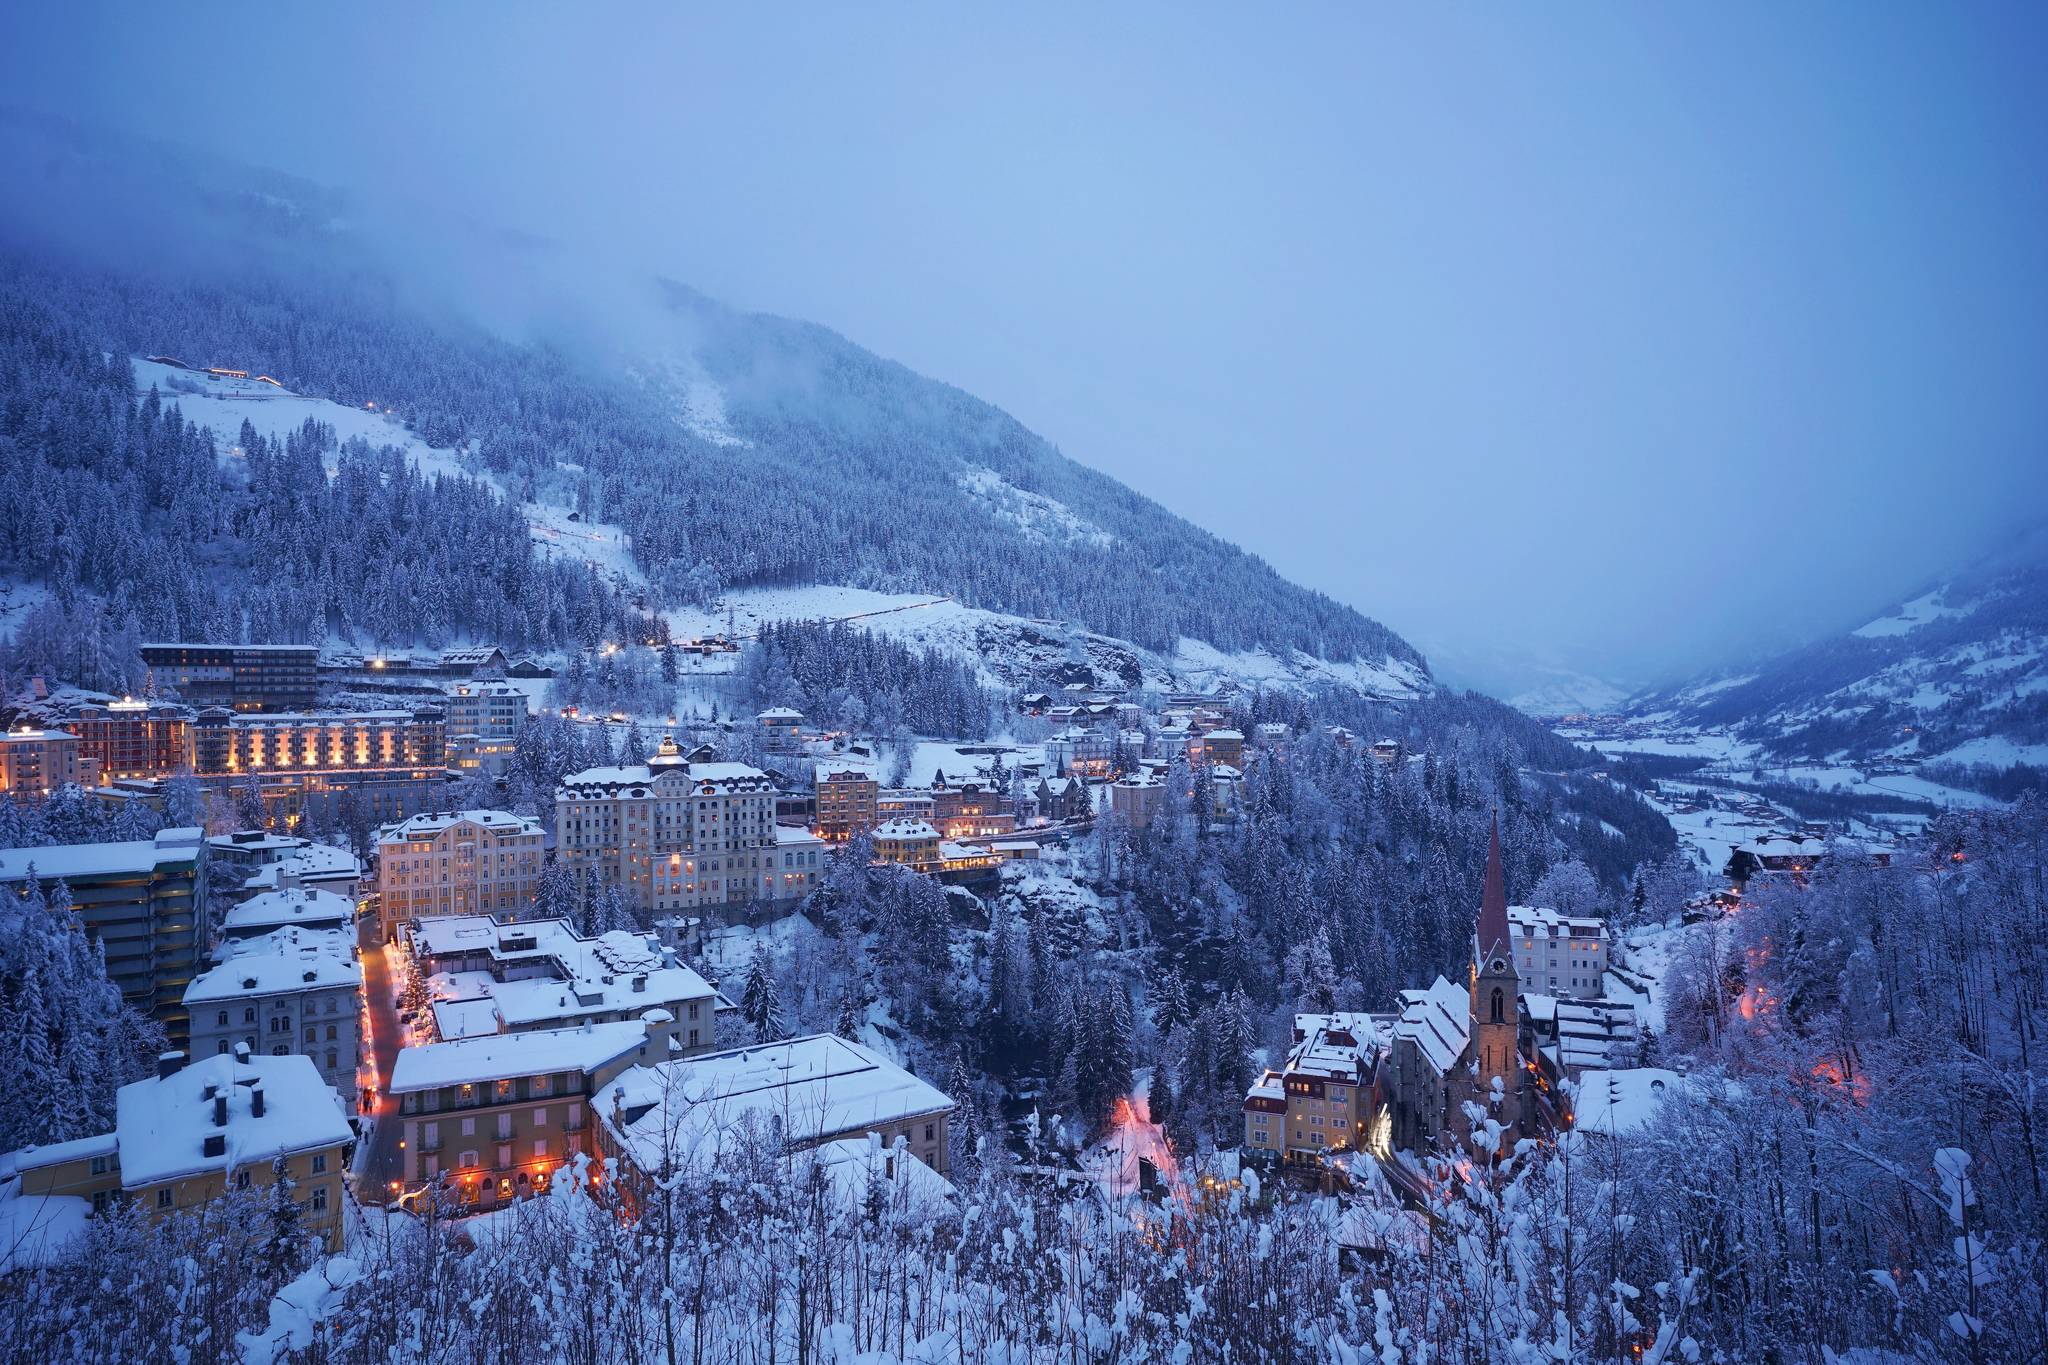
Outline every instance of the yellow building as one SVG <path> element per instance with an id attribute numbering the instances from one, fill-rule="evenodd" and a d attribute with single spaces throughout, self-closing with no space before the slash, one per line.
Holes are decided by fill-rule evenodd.
<path id="1" fill-rule="evenodd" d="M 121 1088 L 114 1132 L 9 1153 L 0 1158 L 0 1175 L 19 1182 L 10 1197 L 76 1200 L 78 1209 L 100 1214 L 126 1202 L 153 1217 L 200 1209 L 229 1190 L 266 1190 L 275 1183 L 277 1163 L 282 1160 L 307 1230 L 332 1254 L 344 1247 L 343 1186 L 353 1134 L 336 1093 L 305 1056 L 255 1056 L 244 1046 L 231 1056 L 213 1056 L 187 1066 L 183 1052 L 163 1054 L 157 1076 Z"/>

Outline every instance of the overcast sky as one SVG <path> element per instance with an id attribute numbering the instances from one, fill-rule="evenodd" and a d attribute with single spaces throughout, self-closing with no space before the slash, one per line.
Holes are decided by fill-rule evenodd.
<path id="1" fill-rule="evenodd" d="M 1106 6 L 750 7 L 733 21 L 685 5 L 560 7 L 12 6 L 0 20 L 0 99 L 158 135 L 371 195 L 564 238 L 607 260 L 641 261 L 740 306 L 804 317 L 1003 406 L 1065 449 L 1397 628 L 1457 672 L 1498 650 L 1641 679 L 1839 624 L 2048 507 L 2043 328 L 2048 296 L 2048 6 L 1939 4 L 1538 6 L 1503 4 L 1313 9 Z"/>

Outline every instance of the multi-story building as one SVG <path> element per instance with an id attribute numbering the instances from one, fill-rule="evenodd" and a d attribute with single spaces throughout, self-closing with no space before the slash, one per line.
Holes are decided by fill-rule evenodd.
<path id="1" fill-rule="evenodd" d="M 946 839 L 990 838 L 1012 833 L 1016 827 L 1016 818 L 1010 798 L 987 783 L 972 780 L 953 784 L 935 784 L 930 819 Z"/>
<path id="2" fill-rule="evenodd" d="M 639 1179 L 666 1179 L 734 1143 L 758 1139 L 798 1150 L 873 1135 L 885 1148 L 898 1142 L 929 1168 L 944 1175 L 948 1168 L 948 1125 L 954 1101 L 937 1088 L 859 1044 L 827 1033 L 626 1069 L 595 1088 L 598 1154 L 616 1159 Z"/>
<path id="3" fill-rule="evenodd" d="M 672 1020 L 656 1007 L 643 1019 L 582 1027 L 467 1038 L 401 1049 L 393 1066 L 389 1091 L 396 1100 L 402 1135 L 403 1174 L 397 1188 L 379 1192 L 395 1199 L 445 1182 L 448 1192 L 468 1206 L 488 1209 L 546 1189 L 553 1174 L 578 1153 L 591 1153 L 591 1112 L 604 1085 L 629 1067 L 666 1061 Z"/>
<path id="4" fill-rule="evenodd" d="M 354 903 L 363 874 L 360 862 L 348 850 L 294 836 L 259 830 L 246 830 L 207 838 L 211 896 L 215 906 L 231 903 L 268 891 L 301 887 L 324 891 Z"/>
<path id="5" fill-rule="evenodd" d="M 405 931 L 408 983 L 430 1002 L 435 1035 L 444 1040 L 639 1019 L 651 1008 L 667 1009 L 674 1023 L 672 1048 L 679 1052 L 703 1051 L 716 1043 L 717 990 L 656 937 L 616 931 L 592 937 L 579 936 L 565 920 L 547 919 L 508 924 L 485 916 L 422 920 Z"/>
<path id="6" fill-rule="evenodd" d="M 74 909 L 88 933 L 101 943 L 110 977 L 129 1004 L 161 1021 L 173 1042 L 181 1046 L 188 1035 L 183 995 L 198 966 L 204 938 L 202 920 L 207 886 L 200 828 L 166 828 L 150 840 L 0 850 L 0 887 L 22 889 L 33 875 L 46 894 L 61 880 L 68 889 Z"/>
<path id="7" fill-rule="evenodd" d="M 1241 770 L 1244 762 L 1244 735 L 1235 729 L 1219 728 L 1200 734 L 1192 734 L 1187 742 L 1187 761 L 1192 765 L 1224 765 Z"/>
<path id="8" fill-rule="evenodd" d="M 927 821 L 908 817 L 895 817 L 877 826 L 873 832 L 875 854 L 877 861 L 903 865 L 922 871 L 936 870 L 940 861 L 940 846 L 943 841 L 939 831 Z"/>
<path id="9" fill-rule="evenodd" d="M 444 714 L 437 706 L 412 710 L 237 715 L 224 708 L 210 708 L 197 714 L 191 728 L 192 770 L 209 790 L 226 794 L 253 780 L 283 824 L 302 814 L 317 813 L 331 820 L 346 815 L 372 821 L 397 819 L 431 806 L 447 777 Z M 353 796 L 353 811 L 344 811 L 344 795 Z"/>
<path id="10" fill-rule="evenodd" d="M 771 708 L 758 714 L 756 718 L 764 748 L 771 753 L 795 752 L 800 746 L 803 715 L 791 708 Z"/>
<path id="11" fill-rule="evenodd" d="M 56 720 L 55 724 L 78 737 L 80 754 L 97 762 L 98 781 L 144 780 L 177 773 L 189 765 L 191 710 L 181 706 L 125 698 L 114 702 L 77 705 Z"/>
<path id="12" fill-rule="evenodd" d="M 1570 917 L 1545 907 L 1511 906 L 1507 911 L 1517 973 L 1525 992 L 1565 998 L 1597 998 L 1603 996 L 1612 940 L 1605 921 L 1597 917 Z"/>
<path id="13" fill-rule="evenodd" d="M 1146 772 L 1137 772 L 1110 784 L 1111 809 L 1126 820 L 1131 828 L 1138 829 L 1149 827 L 1163 803 L 1165 788 L 1160 779 Z"/>
<path id="14" fill-rule="evenodd" d="M 652 912 L 787 899 L 807 893 L 824 859 L 821 840 L 784 850 L 775 820 L 776 790 L 767 775 L 747 765 L 721 762 L 690 763 L 666 737 L 647 764 L 595 768 L 567 776 L 556 797 L 558 856 L 620 888 L 632 906 Z M 783 866 L 783 852 L 800 857 L 802 866 Z M 784 873 L 808 873 L 803 880 L 784 880 Z"/>
<path id="15" fill-rule="evenodd" d="M 229 1054 L 239 1042 L 254 1054 L 301 1055 L 311 1060 L 324 1080 L 352 1107 L 356 1102 L 363 975 L 349 936 L 328 930 L 284 928 L 258 938 L 230 941 L 224 961 L 193 979 L 183 998 L 191 1020 L 191 1051 L 196 1057 Z"/>
<path id="16" fill-rule="evenodd" d="M 265 1190 L 274 1185 L 279 1162 L 292 1183 L 304 1227 L 332 1254 L 344 1250 L 343 1186 L 353 1134 L 334 1091 L 302 1056 L 261 1056 L 246 1048 L 186 1065 L 182 1051 L 160 1057 L 158 1075 L 120 1088 L 113 1132 L 0 1155 L 0 1176 L 13 1177 L 22 1197 L 79 1201 L 71 1207 L 82 1213 L 102 1214 L 128 1203 L 150 1218 L 201 1208 L 231 1190 Z"/>
<path id="17" fill-rule="evenodd" d="M 237 711 L 291 711 L 311 707 L 316 702 L 318 653 L 317 646 L 154 643 L 139 647 L 155 690 L 174 690 L 183 701 L 198 707 L 225 706 Z"/>
<path id="18" fill-rule="evenodd" d="M 405 920 L 430 916 L 493 914 L 511 920 L 532 905 L 542 867 L 544 832 L 538 821 L 501 811 L 469 810 L 459 812 L 423 813 L 379 829 L 376 840 L 380 921 L 387 940 Z"/>
<path id="19" fill-rule="evenodd" d="M 0 792 L 42 795 L 65 785 L 84 783 L 91 786 L 96 778 L 96 766 L 82 758 L 78 737 L 64 730 L 21 727 L 0 734 Z"/>
<path id="20" fill-rule="evenodd" d="M 449 767 L 499 778 L 509 767 L 517 740 L 529 719 L 526 693 L 506 682 L 474 682 L 458 684 L 446 690 L 446 736 Z"/>
<path id="21" fill-rule="evenodd" d="M 1375 1073 L 1390 1041 L 1393 1017 L 1360 1013 L 1297 1014 L 1290 1049 L 1281 1067 L 1266 1071 L 1251 1087 L 1244 1102 L 1246 1147 L 1292 1160 L 1314 1161 L 1331 1152 L 1365 1147 L 1372 1118 Z"/>
<path id="22" fill-rule="evenodd" d="M 871 769 L 856 767 L 833 767 L 820 763 L 815 774 L 816 830 L 823 838 L 841 841 L 869 832 L 879 821 L 878 808 L 879 784 Z"/>

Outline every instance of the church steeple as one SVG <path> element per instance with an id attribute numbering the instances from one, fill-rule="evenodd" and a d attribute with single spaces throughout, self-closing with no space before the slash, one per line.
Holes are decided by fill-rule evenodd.
<path id="1" fill-rule="evenodd" d="M 1502 1087 L 1502 1098 L 1492 1111 L 1504 1126 L 1514 1127 L 1520 1114 L 1519 1023 L 1519 986 L 1508 919 L 1502 856 L 1496 815 L 1491 831 L 1481 904 L 1475 925 L 1471 984 L 1471 1059 L 1482 1098 L 1489 1098 L 1496 1079 Z"/>
<path id="2" fill-rule="evenodd" d="M 1497 816 L 1492 823 L 1481 907 L 1475 928 L 1475 961 L 1486 962 L 1497 950 L 1506 955 L 1505 960 L 1512 970 L 1512 954 L 1508 950 L 1509 931 L 1507 917 L 1507 906 Z"/>

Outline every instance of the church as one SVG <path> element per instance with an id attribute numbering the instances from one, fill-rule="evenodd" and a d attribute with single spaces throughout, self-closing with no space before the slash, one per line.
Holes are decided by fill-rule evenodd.
<path id="1" fill-rule="evenodd" d="M 1497 819 L 1491 832 L 1482 898 L 1475 926 L 1472 957 L 1465 989 L 1440 976 L 1431 987 L 1404 991 L 1381 1078 L 1391 1148 L 1419 1151 L 1448 1147 L 1468 1139 L 1474 1126 L 1464 1107 L 1471 1102 L 1502 1127 L 1505 1145 L 1556 1123 L 1552 1097 L 1556 1093 L 1549 1063 L 1532 1041 L 1525 1047 L 1522 992 L 1512 944 Z"/>

